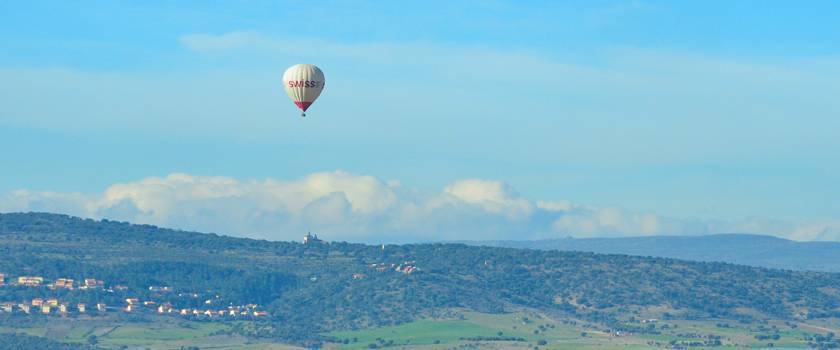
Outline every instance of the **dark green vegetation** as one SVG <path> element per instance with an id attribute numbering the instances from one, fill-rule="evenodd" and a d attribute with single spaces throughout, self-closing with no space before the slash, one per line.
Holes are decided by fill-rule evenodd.
<path id="1" fill-rule="evenodd" d="M 56 291 L 19 287 L 0 287 L 0 301 L 15 300 L 56 292 L 64 300 L 92 301 L 104 298 L 114 305 L 127 297 L 154 298 L 147 286 L 164 285 L 175 288 L 171 302 L 177 306 L 204 301 L 173 297 L 180 291 L 220 296 L 220 305 L 258 303 L 271 314 L 267 319 L 236 323 L 225 332 L 311 344 L 330 339 L 321 334 L 409 322 L 457 308 L 488 313 L 525 309 L 599 324 L 604 329 L 643 333 L 651 331 L 647 325 L 627 321 L 627 317 L 653 317 L 665 319 L 724 319 L 747 322 L 768 318 L 784 320 L 818 320 L 830 317 L 840 317 L 840 274 L 775 270 L 720 263 L 691 262 L 668 259 L 572 252 L 546 251 L 445 244 L 391 245 L 384 247 L 342 243 L 308 245 L 235 238 L 108 221 L 97 221 L 50 214 L 1 214 L 0 219 L 0 272 L 9 275 L 39 275 L 48 279 L 92 277 L 105 280 L 107 285 L 122 284 L 130 287 L 128 291 L 112 293 L 85 291 Z M 408 275 L 391 268 L 407 262 L 421 270 Z M 18 324 L 23 315 L 3 320 L 5 325 Z M 370 264 L 385 264 L 381 272 Z M 353 274 L 366 275 L 354 280 Z"/>
<path id="2" fill-rule="evenodd" d="M 716 234 L 700 236 L 665 236 L 614 238 L 588 238 L 576 239 L 570 238 L 533 241 L 493 241 L 463 242 L 467 244 L 517 248 L 591 252 L 603 254 L 620 254 L 674 258 L 698 261 L 714 261 L 782 269 L 840 272 L 840 242 L 799 242 L 768 236 L 745 234 Z"/>
<path id="3" fill-rule="evenodd" d="M 0 340 L 5 334 L 16 333 L 20 336 L 28 335 L 27 340 L 36 345 L 41 343 L 52 344 L 69 344 L 67 348 L 92 349 L 120 349 L 141 350 L 152 349 L 156 350 L 215 349 L 243 349 L 264 350 L 269 349 L 286 350 L 300 348 L 276 343 L 270 339 L 250 339 L 225 332 L 241 321 L 227 322 L 195 322 L 167 316 L 146 315 L 141 318 L 127 318 L 117 313 L 92 317 L 57 317 L 41 318 L 34 321 L 9 327 L 0 326 Z M 28 349 L 29 347 L 12 347 L 12 349 Z M 40 350 L 53 347 L 35 347 Z M 0 350 L 8 349 L 0 345 Z"/>
<path id="4" fill-rule="evenodd" d="M 47 338 L 29 335 L 21 333 L 0 333 L 0 350 L 18 350 L 22 349 L 35 350 L 74 350 L 93 349 L 94 347 L 86 345 L 66 343 L 63 343 L 51 340 Z"/>

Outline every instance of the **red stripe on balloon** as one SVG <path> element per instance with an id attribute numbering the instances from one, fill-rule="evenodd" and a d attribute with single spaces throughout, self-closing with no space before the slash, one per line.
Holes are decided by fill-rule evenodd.
<path id="1" fill-rule="evenodd" d="M 302 110 L 305 112 L 310 106 L 312 103 L 313 102 L 298 101 L 293 102 Z"/>

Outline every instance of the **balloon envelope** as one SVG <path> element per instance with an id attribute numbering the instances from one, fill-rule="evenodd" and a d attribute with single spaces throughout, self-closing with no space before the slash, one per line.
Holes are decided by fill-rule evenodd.
<path id="1" fill-rule="evenodd" d="M 284 87 L 288 95 L 301 110 L 305 112 L 321 93 L 324 87 L 325 82 L 323 73 L 317 66 L 310 64 L 297 64 L 287 69 L 283 76 Z"/>

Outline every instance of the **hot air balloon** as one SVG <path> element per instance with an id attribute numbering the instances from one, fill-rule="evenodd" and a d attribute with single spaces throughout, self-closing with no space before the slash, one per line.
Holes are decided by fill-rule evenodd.
<path id="1" fill-rule="evenodd" d="M 302 111 L 301 117 L 305 117 L 305 112 L 321 93 L 324 87 L 325 82 L 323 73 L 317 66 L 310 64 L 296 64 L 286 70 L 283 77 L 284 88 L 289 96 L 293 101 Z"/>

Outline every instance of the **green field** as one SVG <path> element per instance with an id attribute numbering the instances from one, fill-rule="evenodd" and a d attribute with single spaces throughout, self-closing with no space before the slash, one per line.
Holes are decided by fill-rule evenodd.
<path id="1" fill-rule="evenodd" d="M 556 320 L 544 315 L 532 312 L 522 312 L 503 314 L 486 314 L 470 312 L 462 312 L 457 319 L 425 320 L 397 326 L 346 332 L 334 332 L 326 334 L 339 342 L 330 346 L 339 349 L 366 349 L 371 347 L 405 349 L 492 349 L 532 349 L 536 347 L 543 349 L 636 349 L 669 348 L 673 345 L 688 345 L 692 349 L 770 348 L 771 344 L 774 349 L 809 349 L 805 336 L 814 334 L 814 330 L 808 330 L 809 324 L 789 325 L 782 322 L 770 321 L 766 323 L 738 324 L 731 321 L 697 321 L 673 320 L 656 322 L 657 334 L 642 333 L 636 334 L 612 334 L 602 327 L 577 320 Z M 525 341 L 511 341 L 489 340 L 479 341 L 464 339 L 482 336 L 499 336 L 523 337 Z M 702 343 L 717 336 L 722 345 L 708 346 Z M 757 340 L 756 336 L 771 336 L 778 335 L 778 339 Z M 717 326 L 725 323 L 725 327 Z"/>
<path id="2" fill-rule="evenodd" d="M 769 348 L 771 342 L 774 349 L 809 349 L 806 337 L 838 331 L 838 323 L 805 324 L 770 321 L 745 324 L 724 320 L 662 320 L 655 323 L 655 333 L 645 332 L 618 335 L 610 332 L 603 326 L 580 320 L 553 317 L 533 311 L 524 311 L 501 314 L 491 314 L 453 310 L 443 316 L 399 325 L 354 331 L 333 332 L 324 334 L 336 341 L 324 344 L 325 349 L 359 349 L 378 348 L 422 350 L 436 349 L 633 349 L 670 348 L 675 345 L 690 345 L 689 349 L 756 349 Z M 228 323 L 194 322 L 164 317 L 151 317 L 140 323 L 122 319 L 48 319 L 43 324 L 21 328 L 0 327 L 0 332 L 20 332 L 70 343 L 88 343 L 94 335 L 99 347 L 107 349 L 177 349 L 193 345 L 203 349 L 299 349 L 290 345 L 275 343 L 267 339 L 252 339 L 225 333 L 233 324 Z M 721 345 L 713 347 L 701 345 L 712 337 L 721 341 Z M 777 339 L 757 339 L 769 336 Z M 516 337 L 512 341 L 502 337 Z"/>
<path id="3" fill-rule="evenodd" d="M 497 329 L 470 322 L 449 320 L 441 321 L 424 320 L 394 327 L 379 328 L 360 332 L 336 332 L 328 334 L 336 338 L 352 340 L 353 344 L 342 347 L 348 349 L 367 348 L 369 343 L 375 343 L 379 338 L 401 345 L 447 343 L 453 342 L 464 336 L 497 336 Z M 525 334 L 514 333 L 521 336 Z"/>
<path id="4" fill-rule="evenodd" d="M 333 332 L 327 334 L 340 341 L 349 340 L 349 344 L 336 344 L 335 347 L 341 349 L 367 349 L 373 344 L 379 347 L 422 349 L 471 348 L 500 348 L 509 349 L 541 347 L 546 349 L 561 348 L 574 348 L 579 349 L 608 347 L 614 345 L 624 349 L 645 348 L 644 343 L 638 344 L 620 339 L 611 339 L 608 334 L 598 330 L 566 324 L 536 313 L 524 312 L 501 314 L 486 314 L 471 312 L 462 312 L 456 320 L 425 320 L 402 325 L 350 332 Z M 510 337 L 523 338 L 525 341 L 495 340 L 469 340 L 477 337 Z M 540 340 L 545 341 L 546 345 L 539 345 Z M 581 336 L 581 332 L 586 332 L 586 336 Z"/>
<path id="5" fill-rule="evenodd" d="M 163 317 L 154 319 L 150 322 L 129 323 L 125 322 L 79 321 L 56 320 L 48 322 L 41 326 L 22 328 L 0 327 L 0 333 L 9 332 L 24 333 L 37 336 L 45 336 L 61 342 L 88 344 L 90 336 L 95 336 L 97 346 L 107 349 L 119 349 L 124 347 L 128 349 L 178 349 L 182 347 L 195 346 L 200 348 L 225 349 L 299 349 L 293 346 L 273 343 L 265 340 L 253 340 L 234 335 L 225 335 L 216 333 L 230 328 L 230 324 L 201 322 L 193 322 L 169 319 Z"/>

